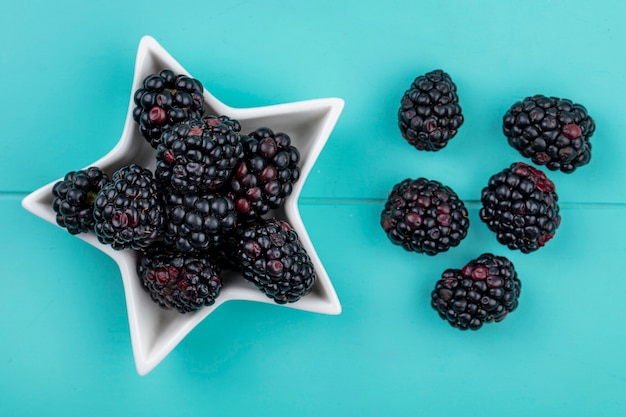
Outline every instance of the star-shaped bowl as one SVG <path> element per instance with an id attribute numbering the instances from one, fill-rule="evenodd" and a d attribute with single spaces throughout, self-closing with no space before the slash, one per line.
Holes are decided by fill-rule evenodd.
<path id="1" fill-rule="evenodd" d="M 244 133 L 250 132 L 259 127 L 269 127 L 274 131 L 287 133 L 301 153 L 301 178 L 294 186 L 293 193 L 286 200 L 284 206 L 268 215 L 287 221 L 295 229 L 315 268 L 317 279 L 311 293 L 294 303 L 283 305 L 283 307 L 330 315 L 341 314 L 341 305 L 331 282 L 316 252 L 301 218 L 298 207 L 298 199 L 307 176 L 324 146 L 343 108 L 344 102 L 338 98 L 317 99 L 255 108 L 233 108 L 222 103 L 205 89 L 206 114 L 226 115 L 240 121 Z M 245 300 L 273 304 L 274 302 L 244 280 L 242 276 L 234 273 L 226 273 L 221 294 L 213 305 L 190 314 L 182 314 L 160 308 L 143 289 L 136 271 L 136 253 L 130 250 L 116 251 L 109 246 L 101 244 L 93 234 L 81 234 L 76 236 L 99 249 L 115 260 L 120 270 L 125 292 L 132 346 L 137 372 L 141 375 L 147 374 L 161 362 L 191 330 L 223 303 L 232 300 Z M 131 93 L 126 120 L 120 140 L 110 152 L 98 160 L 86 166 L 98 166 L 110 175 L 121 167 L 134 163 L 153 170 L 155 166 L 155 151 L 141 135 L 132 117 L 133 97 Z M 135 66 L 132 92 L 140 88 L 145 77 L 167 68 L 177 73 L 190 75 L 154 38 L 145 35 L 139 43 Z M 55 213 L 52 208 L 52 187 L 65 173 L 61 177 L 38 189 L 24 198 L 22 204 L 24 208 L 56 226 Z M 68 171 L 77 169 L 71 166 Z"/>

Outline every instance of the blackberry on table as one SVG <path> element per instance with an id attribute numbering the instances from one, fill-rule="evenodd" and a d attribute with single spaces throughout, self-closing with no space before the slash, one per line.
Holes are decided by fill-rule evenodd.
<path id="1" fill-rule="evenodd" d="M 101 243 L 111 245 L 115 250 L 144 248 L 160 239 L 163 223 L 163 204 L 159 192 L 159 187 L 151 171 L 136 164 L 132 164 L 121 168 L 114 173 L 110 181 L 98 192 L 94 204 L 95 234 Z"/>
<path id="2" fill-rule="evenodd" d="M 143 81 L 142 87 L 135 91 L 134 96 L 133 120 L 139 124 L 140 132 L 153 148 L 157 149 L 163 130 L 190 117 L 201 118 L 204 112 L 203 86 L 198 80 L 183 74 L 176 74 L 171 70 L 165 69 L 156 74 L 152 74 L 146 77 Z"/>
<path id="3" fill-rule="evenodd" d="M 441 318 L 445 320 L 453 327 L 463 330 L 478 330 L 485 323 L 502 321 L 507 315 L 518 307 L 521 288 L 521 282 L 511 261 L 504 257 L 494 255 L 486 252 L 460 269 L 446 269 L 431 294 L 431 305 L 438 313 Z"/>
<path id="4" fill-rule="evenodd" d="M 225 234 L 237 225 L 237 218 L 233 202 L 229 197 L 216 194 L 186 193 L 168 192 L 164 194 L 165 218 L 163 233 L 165 243 L 175 248 L 181 252 L 189 252 L 215 249 L 222 244 Z"/>
<path id="5" fill-rule="evenodd" d="M 441 70 L 434 70 L 418 77 L 413 81 L 410 87 L 403 95 L 398 113 L 398 122 L 400 130 L 404 139 L 418 150 L 431 151 L 438 151 L 444 148 L 452 138 L 456 135 L 464 120 L 457 93 L 457 87 L 448 74 Z"/>
<path id="6" fill-rule="evenodd" d="M 497 240 L 502 244 L 513 250 L 519 250 L 524 253 L 529 253 L 537 250 L 553 238 L 561 221 L 561 217 L 559 213 L 558 198 L 554 184 L 543 172 L 522 162 L 518 162 L 490 177 L 488 184 L 481 192 L 482 207 L 480 211 L 480 219 L 486 223 L 490 230 L 496 233 Z"/>
<path id="7" fill-rule="evenodd" d="M 109 180 L 109 176 L 97 167 L 90 167 L 83 170 L 73 171 L 67 173 L 62 180 L 55 183 L 52 190 L 53 198 L 52 208 L 56 214 L 56 221 L 58 225 L 65 228 L 69 233 L 74 235 L 93 231 L 95 222 L 93 215 L 93 205 L 97 194 Z"/>
<path id="8" fill-rule="evenodd" d="M 259 128 L 249 135 L 242 138 L 244 149 L 244 155 L 235 168 L 230 184 L 230 192 L 235 202 L 236 209 L 241 217 L 248 220 L 260 217 L 268 213 L 272 209 L 278 208 L 293 191 L 293 186 L 300 177 L 300 169 L 298 165 L 300 158 L 300 154 L 296 147 L 292 145 L 290 137 L 284 133 L 274 133 L 270 128 Z"/>
<path id="9" fill-rule="evenodd" d="M 188 313 L 196 311 L 203 307 L 213 305 L 220 293 L 222 286 L 221 270 L 218 264 L 204 254 L 200 255 L 196 253 L 186 254 L 169 250 L 162 245 L 157 244 L 140 253 L 137 265 L 137 270 L 142 286 L 156 303 L 166 310 L 174 309 L 181 313 Z"/>
<path id="10" fill-rule="evenodd" d="M 190 118 L 176 124 L 170 129 L 163 132 L 160 143 L 157 148 L 155 176 L 164 184 L 179 192 L 204 192 L 215 191 L 224 185 L 230 178 L 233 170 L 238 162 L 243 156 L 243 147 L 241 140 L 239 122 L 231 119 L 226 116 L 210 116 L 202 119 Z"/>
<path id="11" fill-rule="evenodd" d="M 247 228 L 243 232 L 240 244 L 241 251 L 240 255 L 244 278 L 253 284 L 268 297 L 278 304 L 292 303 L 309 294 L 317 278 L 310 258 L 300 242 L 296 232 L 284 221 L 273 219 L 266 219 L 257 224 Z"/>
<path id="12" fill-rule="evenodd" d="M 578 168 L 589 163 L 591 158 L 591 146 L 590 139 L 595 130 L 594 120 L 589 116 L 585 107 L 568 99 L 535 95 L 513 104 L 503 117 L 503 131 L 510 145 L 535 164 L 545 165 L 547 169 L 554 171 L 559 170 L 565 173 L 572 173 Z"/>
<path id="13" fill-rule="evenodd" d="M 446 251 L 459 244 L 466 237 L 469 226 L 468 212 L 463 202 L 451 188 L 437 181 L 424 178 L 412 179 L 408 178 L 395 185 L 389 195 L 381 214 L 380 222 L 383 229 L 392 243 L 402 246 L 405 250 L 432 255 Z"/>

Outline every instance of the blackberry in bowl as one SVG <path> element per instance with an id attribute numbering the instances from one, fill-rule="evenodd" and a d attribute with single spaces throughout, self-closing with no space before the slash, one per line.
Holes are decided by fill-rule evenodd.
<path id="1" fill-rule="evenodd" d="M 549 240 L 553 238 L 561 221 L 558 199 L 554 184 L 543 172 L 522 162 L 518 162 L 490 177 L 488 184 L 481 192 L 481 199 L 482 207 L 479 212 L 481 220 L 495 233 L 498 241 L 510 249 L 528 253 L 535 251 L 544 246 Z"/>
<path id="2" fill-rule="evenodd" d="M 452 138 L 456 135 L 464 120 L 457 93 L 457 87 L 448 74 L 441 70 L 435 70 L 417 77 L 403 95 L 398 113 L 398 124 L 403 138 L 418 150 L 431 151 L 438 151 L 444 148 Z"/>
<path id="3" fill-rule="evenodd" d="M 238 121 L 232 120 L 226 116 L 209 116 L 202 119 L 188 118 L 163 132 L 160 143 L 157 148 L 155 176 L 164 184 L 179 192 L 210 192 L 218 190 L 229 180 L 236 165 L 243 156 L 243 146 L 239 132 L 241 128 Z"/>
<path id="4" fill-rule="evenodd" d="M 264 294 L 278 304 L 294 303 L 304 296 L 310 293 L 317 278 L 311 260 L 299 239 L 297 234 L 289 224 L 284 221 L 275 219 L 267 219 L 247 228 L 241 233 L 239 259 L 240 257 L 244 278 L 250 282 Z"/>
<path id="5" fill-rule="evenodd" d="M 143 287 L 153 300 L 162 308 L 168 310 L 176 310 L 181 313 L 190 313 L 214 304 L 222 288 L 222 282 L 221 269 L 217 263 L 205 254 L 197 253 L 182 253 L 174 251 L 164 245 L 156 244 L 140 252 L 137 264 L 137 272 Z"/>
<path id="6" fill-rule="evenodd" d="M 451 326 L 463 330 L 478 330 L 486 323 L 502 321 L 509 314 L 517 309 L 521 290 L 521 283 L 512 262 L 506 258 L 489 253 L 485 253 L 468 263 L 461 269 L 446 269 L 431 294 L 431 305 L 437 312 L 442 319 L 447 321 Z"/>
<path id="7" fill-rule="evenodd" d="M 262 127 L 243 137 L 244 154 L 235 168 L 230 183 L 229 192 L 233 199 L 239 216 L 246 220 L 251 220 L 264 216 L 271 210 L 279 208 L 292 193 L 294 185 L 300 177 L 300 154 L 297 148 L 292 145 L 290 136 L 285 133 L 275 132 L 271 129 L 266 127 Z"/>
<path id="8" fill-rule="evenodd" d="M 135 106 L 132 112 L 133 120 L 139 125 L 139 129 L 142 135 L 155 150 L 158 145 L 163 131 L 176 123 L 192 117 L 199 118 L 203 116 L 204 110 L 204 99 L 203 95 L 204 89 L 201 82 L 185 74 L 178 74 L 170 69 L 163 69 L 157 73 L 151 74 L 145 77 L 140 88 L 136 89 L 133 98 Z"/>
<path id="9" fill-rule="evenodd" d="M 380 224 L 392 243 L 401 246 L 406 250 L 433 255 L 446 251 L 459 244 L 466 237 L 469 226 L 468 212 L 463 202 L 453 190 L 438 181 L 422 178 L 406 179 L 395 185 L 389 194 L 380 216 Z"/>
<path id="10" fill-rule="evenodd" d="M 95 197 L 93 214 L 95 221 L 94 231 L 99 241 L 103 244 L 109 245 L 116 250 L 145 248 L 161 238 L 163 223 L 163 205 L 158 186 L 151 171 L 136 164 L 132 164 L 117 170 L 112 176 L 111 181 L 104 186 Z"/>
<path id="11" fill-rule="evenodd" d="M 533 163 L 544 166 L 551 171 L 559 170 L 565 173 L 571 173 L 590 162 L 592 145 L 590 139 L 595 130 L 595 121 L 589 116 L 585 107 L 568 99 L 535 95 L 526 98 L 513 104 L 507 111 L 503 117 L 503 131 L 510 145 L 520 152 L 522 156 L 531 159 Z"/>
<path id="12" fill-rule="evenodd" d="M 109 176 L 97 167 L 90 167 L 81 170 L 68 172 L 63 179 L 55 183 L 52 190 L 53 198 L 52 207 L 56 215 L 56 221 L 58 225 L 65 228 L 69 233 L 74 235 L 80 233 L 93 232 L 95 221 L 93 215 L 93 205 L 98 192 L 109 182 Z"/>

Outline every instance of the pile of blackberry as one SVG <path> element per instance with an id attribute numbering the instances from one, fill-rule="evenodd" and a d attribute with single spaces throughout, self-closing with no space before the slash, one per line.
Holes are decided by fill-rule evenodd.
<path id="1" fill-rule="evenodd" d="M 508 167 L 490 177 L 487 184 L 481 191 L 479 217 L 494 234 L 500 244 L 524 254 L 535 252 L 547 244 L 555 235 L 561 220 L 555 184 L 543 171 L 523 162 L 514 162 Z M 595 131 L 595 123 L 584 106 L 569 99 L 536 94 L 515 102 L 502 117 L 502 130 L 510 146 L 537 165 L 568 174 L 591 161 L 591 137 Z M 391 242 L 409 251 L 434 256 L 460 244 L 467 235 L 469 221 L 465 205 L 451 188 L 437 181 L 422 178 L 409 178 L 395 184 L 387 196 L 380 218 L 380 225 Z M 478 330 L 484 323 L 500 321 L 517 308 L 521 285 L 512 262 L 506 257 L 485 253 L 459 269 L 446 269 L 431 294 L 431 305 L 451 326 L 464 330 Z M 434 70 L 415 78 L 400 100 L 398 124 L 403 138 L 419 151 L 438 151 L 447 146 L 464 122 L 456 85 L 444 70 Z"/>
<path id="2" fill-rule="evenodd" d="M 144 79 L 141 87 L 134 94 L 133 115 L 142 137 L 154 148 L 155 172 L 136 164 L 121 167 L 109 176 L 99 166 L 69 173 L 53 187 L 53 208 L 57 216 L 57 223 L 73 234 L 93 232 L 98 240 L 116 250 L 134 250 L 137 256 L 137 272 L 142 285 L 154 302 L 166 309 L 189 313 L 214 303 L 223 286 L 225 269 L 239 271 L 254 287 L 278 304 L 293 303 L 310 293 L 317 278 L 313 264 L 296 233 L 286 222 L 272 218 L 272 211 L 281 207 L 300 177 L 300 154 L 287 134 L 263 126 L 245 135 L 241 130 L 241 124 L 227 115 L 204 114 L 203 84 L 191 77 L 165 69 Z"/>

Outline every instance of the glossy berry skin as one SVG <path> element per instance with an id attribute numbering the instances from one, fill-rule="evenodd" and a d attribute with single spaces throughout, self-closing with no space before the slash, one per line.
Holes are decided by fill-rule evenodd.
<path id="1" fill-rule="evenodd" d="M 52 190 L 53 198 L 52 208 L 56 214 L 56 221 L 59 226 L 63 227 L 71 234 L 75 235 L 80 233 L 93 232 L 95 222 L 93 215 L 93 204 L 97 194 L 109 180 L 109 176 L 97 167 L 90 167 L 83 170 L 69 172 L 64 176 L 63 180 L 59 181 L 54 185 Z"/>
<path id="2" fill-rule="evenodd" d="M 165 211 L 164 238 L 165 243 L 180 252 L 187 253 L 195 251 L 205 251 L 217 248 L 222 244 L 225 234 L 235 227 L 237 219 L 233 201 L 226 196 L 215 194 L 183 193 L 164 192 Z"/>
<path id="3" fill-rule="evenodd" d="M 507 258 L 486 253 L 471 261 L 461 269 L 446 269 L 431 294 L 431 305 L 438 313 L 441 318 L 445 320 L 453 327 L 463 330 L 478 330 L 486 323 L 502 321 L 507 315 L 517 309 L 521 290 L 521 283 L 513 265 Z"/>
<path id="4" fill-rule="evenodd" d="M 448 74 L 441 70 L 434 70 L 416 78 L 401 99 L 401 103 L 398 113 L 398 124 L 402 135 L 407 142 L 419 150 L 428 151 L 438 151 L 444 148 L 452 138 L 456 135 L 464 120 L 457 93 L 457 87 Z"/>
<path id="5" fill-rule="evenodd" d="M 203 307 L 213 305 L 220 293 L 222 286 L 221 268 L 208 256 L 194 253 L 190 254 L 185 254 L 169 250 L 161 245 L 154 245 L 139 254 L 137 265 L 137 272 L 143 288 L 148 292 L 154 302 L 164 309 L 171 310 L 176 310 L 180 313 L 193 313 Z"/>
<path id="6" fill-rule="evenodd" d="M 274 133 L 270 128 L 259 128 L 243 138 L 244 156 L 235 168 L 230 184 L 230 193 L 235 203 L 236 210 L 242 219 L 249 220 L 261 217 L 273 209 L 280 207 L 293 190 L 293 186 L 298 180 L 300 176 L 300 169 L 298 164 L 300 160 L 300 154 L 296 147 L 292 145 L 290 137 L 284 133 Z"/>
<path id="7" fill-rule="evenodd" d="M 236 165 L 243 156 L 243 147 L 239 132 L 240 126 L 238 121 L 230 119 L 226 116 L 211 116 L 201 119 L 191 118 L 177 124 L 170 129 L 164 131 L 157 149 L 155 175 L 163 184 L 178 192 L 209 192 L 217 190 L 229 180 Z"/>
<path id="8" fill-rule="evenodd" d="M 589 164 L 591 157 L 591 147 L 590 139 L 595 130 L 595 122 L 588 114 L 585 107 L 568 99 L 535 95 L 513 104 L 503 117 L 503 132 L 511 146 L 520 152 L 522 156 L 531 159 L 533 163 L 544 166 L 551 171 L 559 170 L 565 173 L 573 173 L 577 168 Z"/>
<path id="9" fill-rule="evenodd" d="M 432 255 L 444 252 L 457 245 L 466 237 L 469 226 L 468 212 L 463 202 L 451 188 L 437 181 L 424 178 L 412 179 L 408 178 L 393 186 L 380 217 L 380 222 L 383 229 L 392 243 L 402 246 L 405 250 Z"/>
<path id="10" fill-rule="evenodd" d="M 115 250 L 145 248 L 160 238 L 163 224 L 163 204 L 160 196 L 159 187 L 151 171 L 136 164 L 132 164 L 121 168 L 114 173 L 110 182 L 105 185 L 97 195 L 94 204 L 95 233 L 101 243 L 111 245 Z"/>
<path id="11" fill-rule="evenodd" d="M 204 112 L 203 86 L 199 81 L 184 74 L 176 74 L 171 70 L 165 69 L 156 74 L 152 74 L 146 77 L 143 81 L 142 87 L 135 91 L 134 96 L 133 120 L 139 124 L 139 129 L 143 137 L 156 149 L 159 143 L 163 131 L 175 124 L 192 117 L 201 118 Z"/>
<path id="12" fill-rule="evenodd" d="M 244 278 L 276 303 L 281 304 L 293 303 L 310 293 L 313 286 L 317 279 L 313 265 L 306 251 L 302 246 L 295 231 L 284 221 L 273 219 L 269 219 L 247 228 L 243 233 L 240 244 L 241 251 L 240 256 Z"/>
<path id="13" fill-rule="evenodd" d="M 487 185 L 481 192 L 482 207 L 480 211 L 480 219 L 486 223 L 490 230 L 496 233 L 497 240 L 510 249 L 528 253 L 535 251 L 544 246 L 549 240 L 553 238 L 561 221 L 561 217 L 559 213 L 558 198 L 554 184 L 543 172 L 522 162 L 518 162 L 491 177 Z"/>

